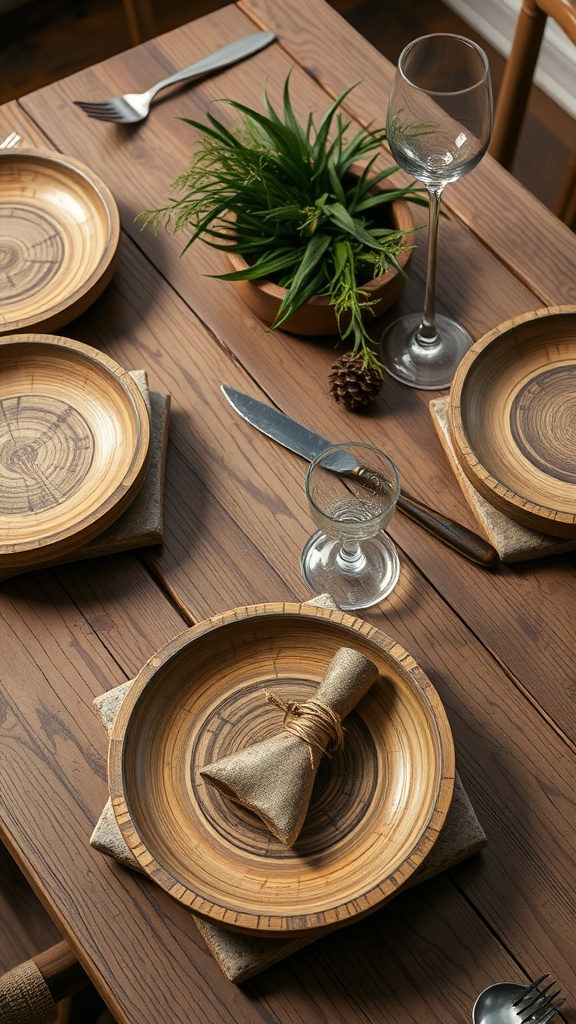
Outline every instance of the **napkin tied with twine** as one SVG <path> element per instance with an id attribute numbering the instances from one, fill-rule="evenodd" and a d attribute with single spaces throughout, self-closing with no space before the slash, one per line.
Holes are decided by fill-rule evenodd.
<path id="1" fill-rule="evenodd" d="M 240 984 L 319 939 L 315 936 L 279 939 L 238 934 L 199 918 L 190 911 L 191 917 L 223 973 L 232 982 Z M 478 820 L 457 772 L 453 796 L 442 831 L 425 860 L 404 886 L 399 887 L 398 893 L 451 867 L 481 850 L 486 844 L 486 836 Z M 126 843 L 118 825 L 109 798 L 89 840 L 91 846 L 129 869 L 144 873 Z M 131 679 L 96 698 L 94 703 L 106 732 L 110 736 L 117 713 L 135 680 Z M 327 608 L 337 607 L 328 594 L 305 603 Z"/>
<path id="2" fill-rule="evenodd" d="M 257 814 L 277 838 L 290 848 L 294 845 L 305 821 L 317 772 L 323 756 L 329 756 L 343 745 L 344 737 L 342 721 L 361 699 L 378 676 L 377 666 L 361 653 L 351 648 L 340 648 L 333 658 L 315 695 L 302 703 L 281 700 L 277 695 L 267 692 L 265 698 L 284 712 L 284 731 L 202 768 L 199 772 L 203 778 L 230 799 Z"/>

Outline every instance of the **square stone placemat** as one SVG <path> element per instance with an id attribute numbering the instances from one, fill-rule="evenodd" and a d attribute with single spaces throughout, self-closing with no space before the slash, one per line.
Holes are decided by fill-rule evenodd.
<path id="1" fill-rule="evenodd" d="M 235 984 L 243 982 L 314 941 L 318 937 L 279 938 L 258 937 L 239 934 L 202 919 L 190 912 L 191 918 L 200 931 L 209 949 L 226 977 Z M 452 801 L 442 831 L 424 862 L 406 885 L 399 888 L 399 892 L 451 867 L 480 850 L 486 845 L 486 837 L 457 773 Z M 139 871 L 140 867 L 124 840 L 109 799 L 90 837 L 90 844 L 97 850 L 113 858 L 128 868 Z M 110 735 L 117 714 L 134 681 L 129 680 L 95 699 L 94 703 L 106 732 Z M 322 597 L 308 603 L 334 607 L 330 600 Z"/>
<path id="2" fill-rule="evenodd" d="M 514 562 L 567 552 L 576 549 L 575 541 L 550 536 L 524 526 L 516 522 L 494 507 L 477 491 L 464 473 L 458 461 L 449 432 L 448 418 L 449 398 L 444 397 L 430 401 L 430 409 L 433 421 L 452 470 L 485 536 L 494 546 L 503 562 Z"/>

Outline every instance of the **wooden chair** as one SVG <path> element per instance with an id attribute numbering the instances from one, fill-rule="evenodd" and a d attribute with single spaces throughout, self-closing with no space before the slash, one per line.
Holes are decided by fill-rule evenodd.
<path id="1" fill-rule="evenodd" d="M 151 0 L 123 0 L 123 5 L 129 28 L 131 43 L 136 45 L 156 35 L 155 22 Z"/>
<path id="2" fill-rule="evenodd" d="M 88 978 L 68 944 L 64 941 L 4 846 L 0 843 L 0 975 L 0 1024 L 45 1024 L 49 1021 L 64 1021 L 67 1015 L 65 1003 L 71 995 L 88 985 Z"/>
<path id="3" fill-rule="evenodd" d="M 509 169 L 513 161 L 528 101 L 529 93 L 547 19 L 551 16 L 566 33 L 576 46 L 576 3 L 572 0 L 523 0 L 509 57 L 507 63 L 496 109 L 494 129 L 489 151 L 503 166 Z M 565 223 L 572 225 L 576 217 L 576 152 L 572 159 L 555 212 Z"/>
<path id="4" fill-rule="evenodd" d="M 0 1024 L 45 1024 L 67 1020 L 67 1012 L 60 1016 L 59 1004 L 88 984 L 88 979 L 68 944 L 63 940 L 43 952 L 35 955 L 0 977 Z"/>

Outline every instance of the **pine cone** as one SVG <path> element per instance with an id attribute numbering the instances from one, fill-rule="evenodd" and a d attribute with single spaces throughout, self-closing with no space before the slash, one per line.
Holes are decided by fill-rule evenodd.
<path id="1" fill-rule="evenodd" d="M 364 366 L 362 356 L 346 353 L 333 365 L 328 379 L 330 387 L 330 393 L 336 402 L 342 402 L 350 411 L 354 411 L 371 403 L 377 396 L 382 386 L 383 380 L 383 373 L 370 366 Z"/>

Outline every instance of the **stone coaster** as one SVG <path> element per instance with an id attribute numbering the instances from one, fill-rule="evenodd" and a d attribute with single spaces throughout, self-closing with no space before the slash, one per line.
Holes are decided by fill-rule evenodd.
<path id="1" fill-rule="evenodd" d="M 142 392 L 149 409 L 151 425 L 150 462 L 144 483 L 126 511 L 100 535 L 85 545 L 70 553 L 65 558 L 48 560 L 44 564 L 17 570 L 0 571 L 0 582 L 18 574 L 68 562 L 117 553 L 131 549 L 161 543 L 163 539 L 163 498 L 165 462 L 170 410 L 170 395 L 149 391 L 146 372 L 132 370 L 131 375 Z"/>
<path id="2" fill-rule="evenodd" d="M 243 982 L 314 941 L 318 941 L 318 937 L 280 938 L 256 937 L 235 933 L 199 918 L 190 911 L 191 917 L 200 931 L 209 949 L 226 977 L 234 983 Z M 453 797 L 442 831 L 424 862 L 408 883 L 396 891 L 413 886 L 454 865 L 482 849 L 486 844 L 486 837 L 457 773 Z M 140 871 L 140 867 L 125 842 L 117 822 L 109 799 L 89 840 L 93 848 L 115 859 L 126 867 Z M 133 682 L 129 680 L 95 699 L 94 703 L 106 732 L 110 734 L 118 711 Z M 334 607 L 322 597 L 308 603 Z"/>
<path id="3" fill-rule="evenodd" d="M 460 466 L 450 437 L 448 421 L 449 397 L 431 400 L 430 409 L 433 421 L 451 467 L 462 490 L 479 524 L 487 538 L 495 548 L 503 562 L 514 562 L 567 552 L 576 549 L 576 543 L 572 540 L 553 537 L 531 529 L 516 522 L 490 504 L 476 489 L 468 479 Z"/>

